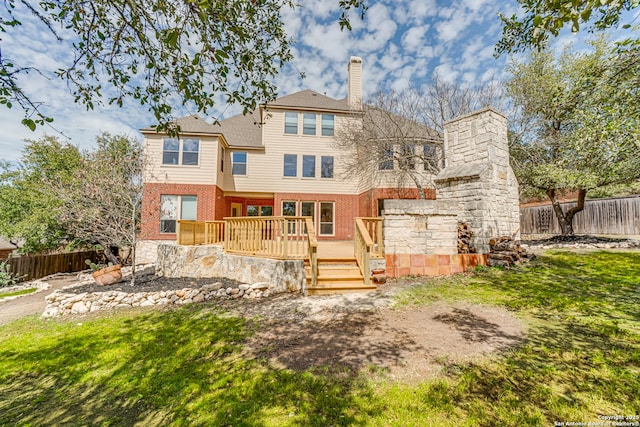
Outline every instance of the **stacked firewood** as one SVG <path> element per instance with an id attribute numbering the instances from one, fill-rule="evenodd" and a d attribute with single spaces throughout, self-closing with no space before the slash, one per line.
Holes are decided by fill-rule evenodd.
<path id="1" fill-rule="evenodd" d="M 470 226 L 467 224 L 462 222 L 458 222 L 458 238 L 457 243 L 458 253 L 460 254 L 477 253 L 476 248 L 471 245 L 471 240 L 473 236 L 473 233 Z"/>
<path id="2" fill-rule="evenodd" d="M 499 266 L 508 267 L 514 264 L 519 264 L 523 262 L 526 262 L 535 258 L 534 254 L 527 253 L 525 249 L 521 247 L 519 243 L 511 238 L 506 236 L 490 240 L 490 251 L 488 259 L 488 264 L 491 266 Z"/>

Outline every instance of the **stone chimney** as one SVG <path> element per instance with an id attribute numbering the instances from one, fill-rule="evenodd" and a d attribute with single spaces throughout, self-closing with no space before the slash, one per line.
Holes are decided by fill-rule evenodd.
<path id="1" fill-rule="evenodd" d="M 518 240 L 520 227 L 518 183 L 510 165 L 507 135 L 507 120 L 505 116 L 492 108 L 488 107 L 444 123 L 445 136 L 444 145 L 446 166 L 435 178 L 437 200 L 458 211 L 458 220 L 467 223 L 474 233 L 472 243 L 480 253 L 488 253 L 490 249 L 489 240 L 496 237 L 509 236 Z"/>
<path id="2" fill-rule="evenodd" d="M 350 59 L 348 66 L 348 97 L 347 99 L 350 110 L 362 110 L 362 58 L 353 56 Z"/>

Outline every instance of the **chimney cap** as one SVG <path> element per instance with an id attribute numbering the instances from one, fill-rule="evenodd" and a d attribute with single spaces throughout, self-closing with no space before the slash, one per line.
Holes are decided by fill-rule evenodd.
<path id="1" fill-rule="evenodd" d="M 349 62 L 352 63 L 362 63 L 362 58 L 360 57 L 355 56 L 351 56 Z"/>

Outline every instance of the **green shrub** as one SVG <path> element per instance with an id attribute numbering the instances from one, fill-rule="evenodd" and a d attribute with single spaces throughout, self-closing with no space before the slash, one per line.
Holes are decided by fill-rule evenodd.
<path id="1" fill-rule="evenodd" d="M 20 277 L 10 272 L 10 265 L 5 261 L 0 262 L 0 287 L 5 287 L 14 285 L 18 283 Z"/>

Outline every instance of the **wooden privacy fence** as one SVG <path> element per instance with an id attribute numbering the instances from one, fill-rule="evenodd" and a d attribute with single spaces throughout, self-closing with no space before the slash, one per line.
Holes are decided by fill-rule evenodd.
<path id="1" fill-rule="evenodd" d="M 574 216 L 573 226 L 575 234 L 600 234 L 623 235 L 640 235 L 640 195 L 631 197 L 589 200 L 585 201 L 585 209 Z M 521 234 L 561 234 L 561 230 L 551 205 L 520 208 Z M 576 202 L 560 204 L 564 212 L 576 205 Z"/>
<path id="2" fill-rule="evenodd" d="M 89 259 L 94 263 L 100 261 L 102 253 L 94 251 L 83 251 L 58 254 L 26 256 L 17 257 L 7 259 L 6 261 L 10 267 L 10 272 L 19 277 L 21 281 L 36 279 L 57 273 L 71 273 L 87 269 L 88 267 L 84 260 Z"/>

